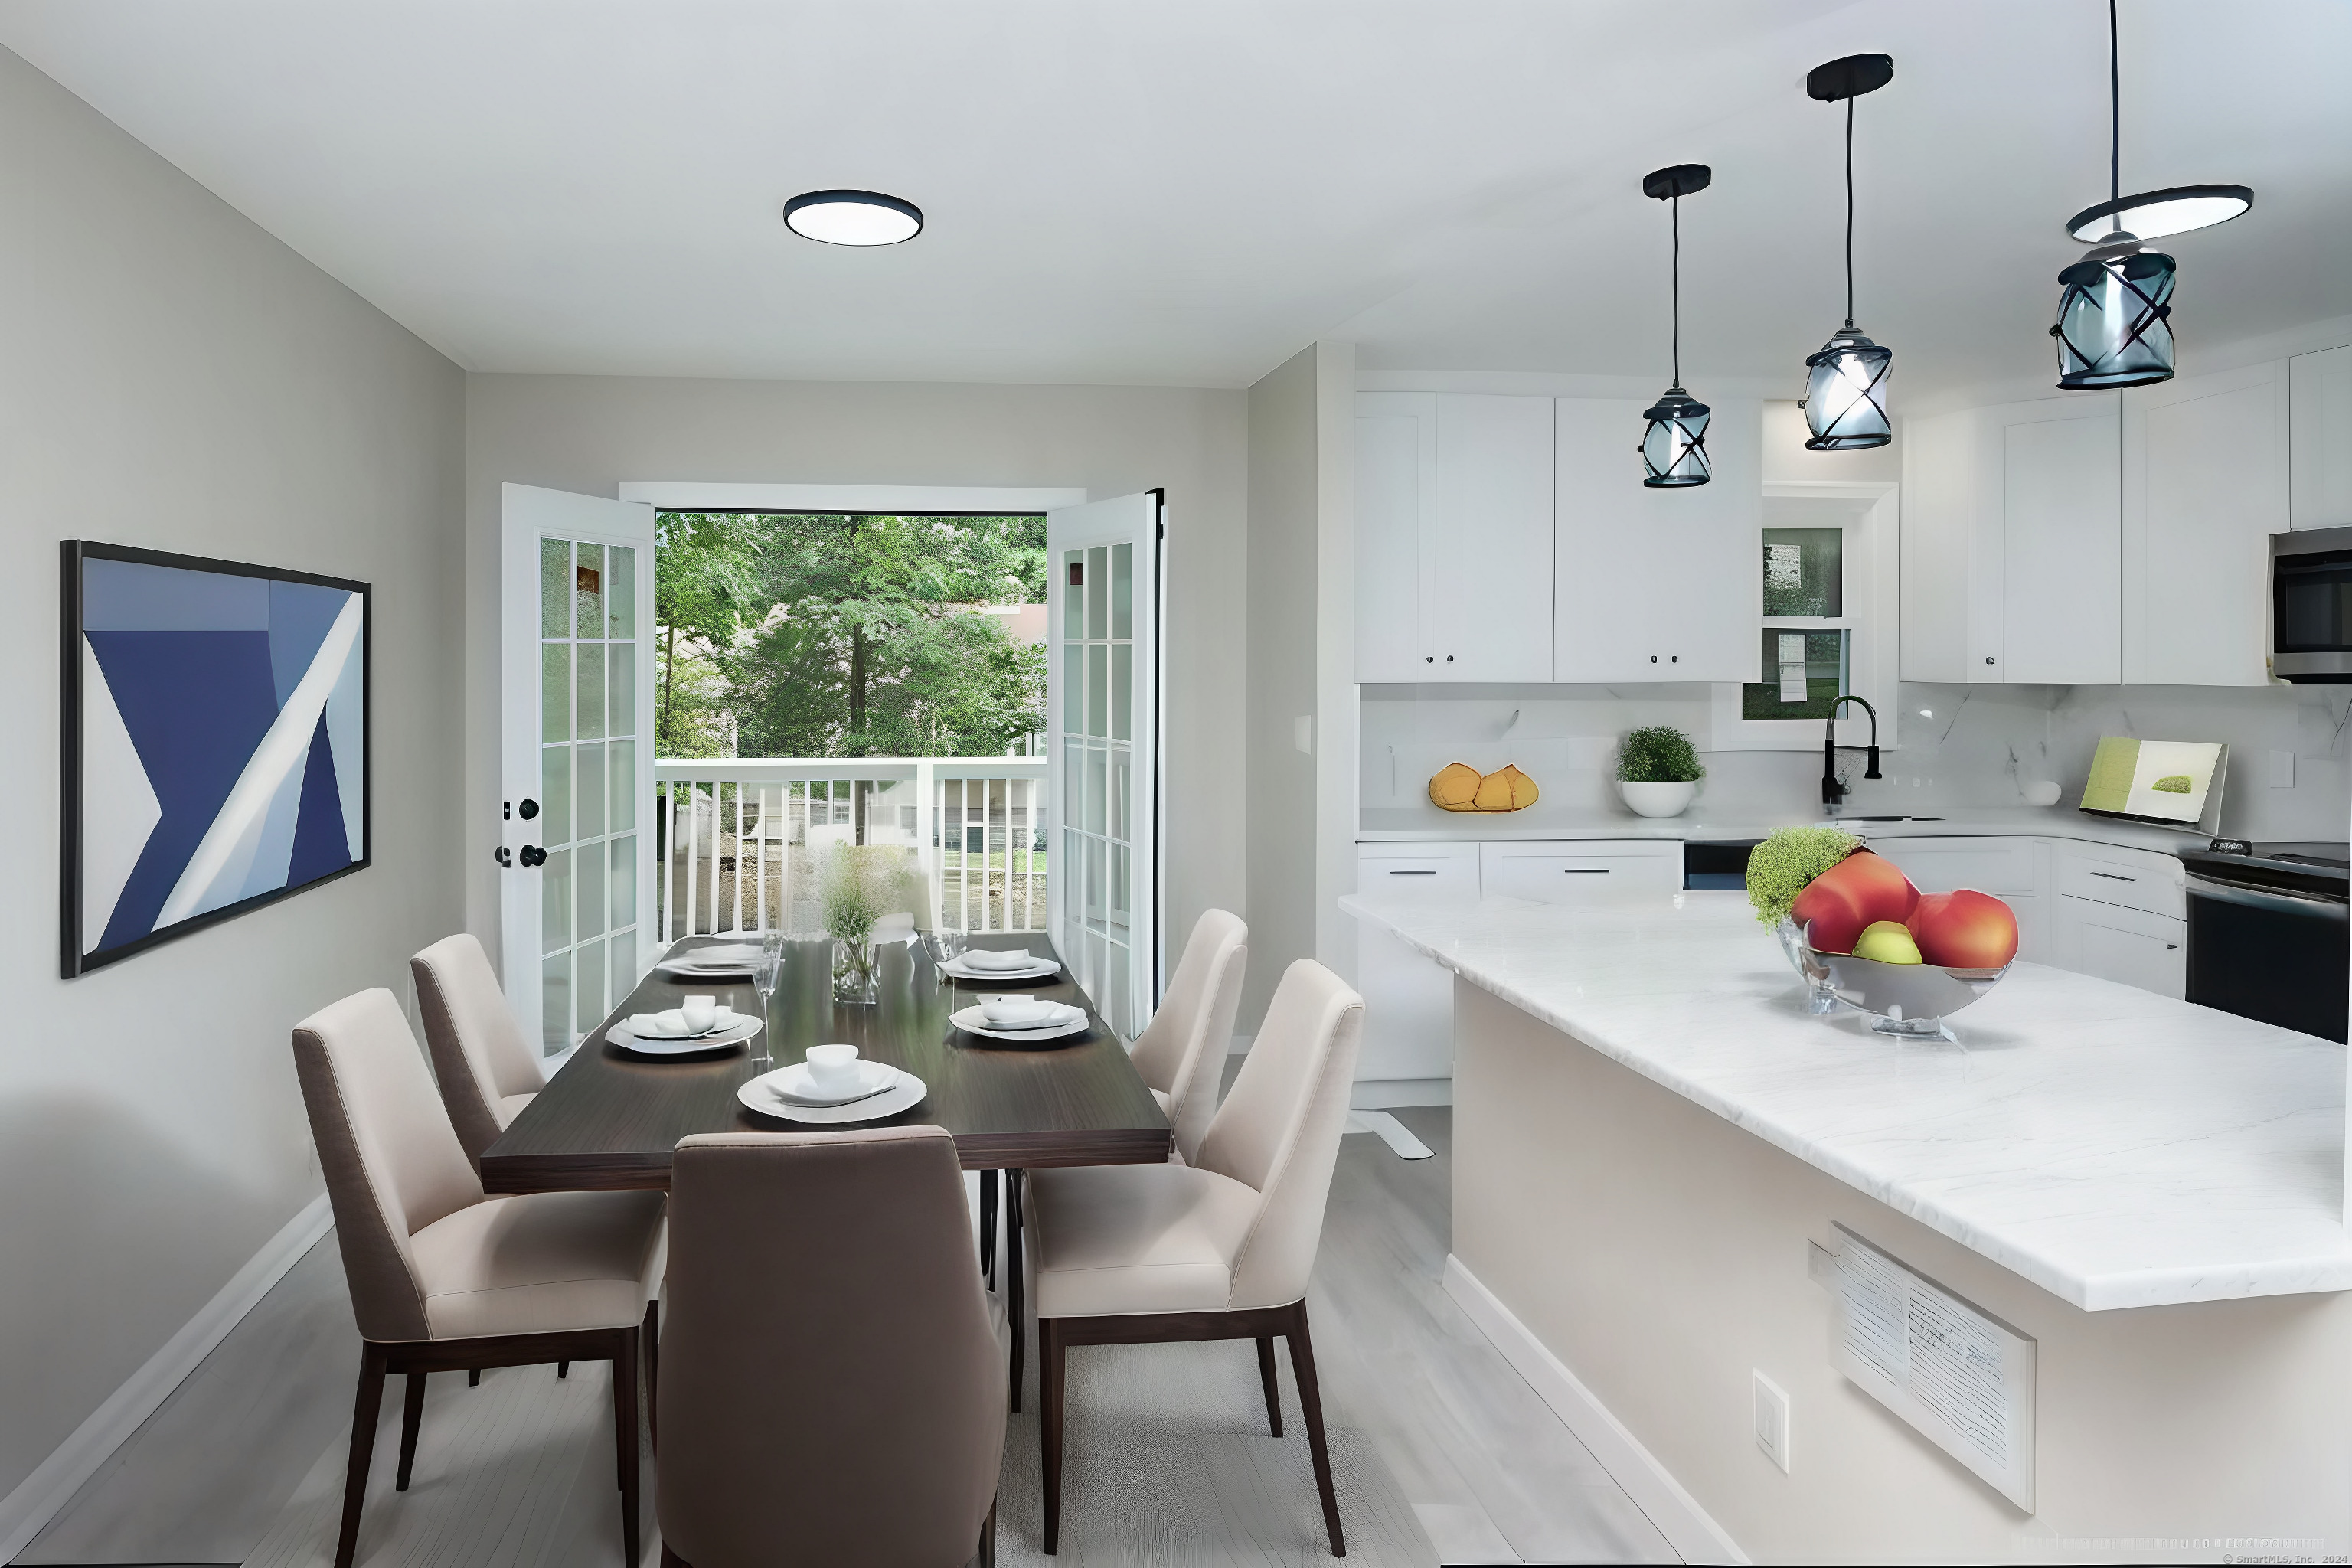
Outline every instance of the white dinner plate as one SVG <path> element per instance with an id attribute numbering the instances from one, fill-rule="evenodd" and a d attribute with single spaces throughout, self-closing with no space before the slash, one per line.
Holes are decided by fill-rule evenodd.
<path id="1" fill-rule="evenodd" d="M 658 972 L 672 980 L 689 984 L 699 981 L 720 982 L 748 980 L 752 972 L 751 963 L 729 962 L 700 967 L 689 962 L 666 960 L 656 966 Z"/>
<path id="2" fill-rule="evenodd" d="M 642 1038 L 632 1033 L 625 1021 L 613 1026 L 604 1036 L 610 1042 L 635 1054 L 647 1056 L 686 1056 L 731 1048 L 743 1043 L 761 1031 L 761 1020 L 749 1016 L 740 1016 L 736 1026 L 710 1035 L 678 1039 Z"/>
<path id="3" fill-rule="evenodd" d="M 738 1090 L 739 1100 L 751 1110 L 771 1117 L 810 1125 L 842 1125 L 882 1119 L 898 1114 L 919 1104 L 928 1093 L 927 1085 L 917 1076 L 900 1071 L 898 1084 L 877 1096 L 834 1107 L 800 1106 L 785 1101 L 769 1087 L 786 1068 L 747 1080 Z"/>
<path id="4" fill-rule="evenodd" d="M 1030 968 L 1015 970 L 981 970 L 967 967 L 963 956 L 941 965 L 944 972 L 954 978 L 969 982 L 1016 984 L 1048 977 L 1061 973 L 1061 965 L 1054 960 L 1035 960 Z"/>
<path id="5" fill-rule="evenodd" d="M 817 1089 L 805 1061 L 788 1065 L 767 1075 L 771 1087 L 791 1100 L 803 1104 L 806 1108 L 824 1108 L 849 1104 L 886 1091 L 897 1081 L 901 1070 L 886 1063 L 859 1059 L 856 1084 L 850 1089 L 833 1094 Z"/>
<path id="6" fill-rule="evenodd" d="M 1084 1010 L 1073 1007 L 1067 1010 L 1076 1016 L 1039 1027 L 1021 1028 L 1005 1028 L 989 1025 L 982 1006 L 972 1005 L 950 1015 L 950 1023 L 966 1033 L 1012 1043 L 1029 1043 L 1053 1041 L 1088 1032 L 1090 1025 Z"/>
<path id="7" fill-rule="evenodd" d="M 658 1027 L 639 1029 L 634 1015 L 622 1019 L 620 1023 L 639 1039 L 668 1041 L 705 1037 L 732 1030 L 747 1020 L 756 1021 L 757 1015 L 723 1007 L 718 1010 L 725 1016 L 725 1022 L 705 1030 L 689 1031 L 681 1023 L 677 1028 Z M 657 1019 L 665 1016 L 665 1011 L 657 1011 L 648 1016 Z M 666 1013 L 677 1013 L 679 1009 L 667 1009 Z"/>

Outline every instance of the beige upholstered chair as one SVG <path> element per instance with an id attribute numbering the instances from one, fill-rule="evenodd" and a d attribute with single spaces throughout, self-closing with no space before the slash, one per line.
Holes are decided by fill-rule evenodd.
<path id="1" fill-rule="evenodd" d="M 1231 1042 L 1247 962 L 1247 926 L 1228 911 L 1212 908 L 1198 919 L 1159 1008 L 1133 1045 L 1132 1060 L 1172 1124 L 1177 1156 L 1192 1163 L 1215 1108 L 1218 1086 Z"/>
<path id="2" fill-rule="evenodd" d="M 658 1508 L 664 1563 L 713 1568 L 872 1564 L 900 1568 L 945 1568 L 992 1558 L 995 1497 L 1003 1441 L 1006 1380 L 996 1316 L 973 1261 L 970 1213 L 954 1139 L 941 1128 L 920 1126 L 813 1133 L 733 1133 L 690 1136 L 676 1147 L 665 1355 L 658 1396 Z"/>
<path id="3" fill-rule="evenodd" d="M 1193 1163 L 1052 1168 L 1029 1173 L 1027 1212 L 1043 1389 L 1044 1551 L 1057 1550 L 1065 1364 L 1070 1345 L 1255 1338 L 1273 1434 L 1281 1436 L 1272 1338 L 1287 1338 L 1332 1552 L 1344 1555 L 1304 1302 L 1349 1102 L 1362 1021 L 1362 999 L 1320 963 L 1303 959 L 1287 969 L 1234 1084 L 1201 1140 Z"/>
<path id="4" fill-rule="evenodd" d="M 428 1373 L 604 1359 L 614 1363 L 617 1463 L 627 1563 L 638 1561 L 637 1357 L 664 1269 L 664 1197 L 658 1193 L 567 1193 L 487 1198 L 440 1103 L 406 1021 L 391 992 L 378 987 L 336 1002 L 295 1026 L 292 1051 L 328 1186 L 357 1324 L 364 1339 L 337 1559 L 338 1568 L 352 1563 L 385 1377 L 407 1373 L 397 1489 L 407 1489 Z"/>
<path id="5" fill-rule="evenodd" d="M 478 1169 L 481 1153 L 544 1086 L 543 1073 L 511 1011 L 481 943 L 468 932 L 445 938 L 411 957 L 410 965 L 441 1098 L 466 1156 Z"/>

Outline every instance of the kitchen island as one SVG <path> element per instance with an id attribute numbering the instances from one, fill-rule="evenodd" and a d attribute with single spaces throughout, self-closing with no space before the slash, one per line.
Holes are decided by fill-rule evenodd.
<path id="1" fill-rule="evenodd" d="M 1494 900 L 1434 909 L 1349 899 L 1343 905 L 1455 973 L 1455 1210 L 1448 1285 L 1688 1556 L 1778 1561 L 2221 1559 L 2263 1549 L 2325 1555 L 2352 1548 L 2352 1245 L 2343 1226 L 2345 1047 L 2080 974 L 2024 963 L 1953 1023 L 1960 1044 L 1898 1042 L 1870 1033 L 1858 1015 L 1813 1018 L 1780 950 L 1737 892 L 1693 892 L 1593 909 Z M 2035 1342 L 2031 1422 L 2038 1436 L 2033 1511 L 2021 1510 L 1837 1373 L 1827 1353 L 1833 1299 L 1814 1279 L 1816 1248 L 1837 1250 L 1843 1228 Z M 1759 1373 L 1788 1398 L 1785 1472 L 1755 1441 L 1753 1405 Z"/>

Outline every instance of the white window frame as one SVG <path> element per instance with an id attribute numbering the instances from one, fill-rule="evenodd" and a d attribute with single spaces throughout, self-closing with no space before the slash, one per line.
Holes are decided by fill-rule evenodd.
<path id="1" fill-rule="evenodd" d="M 1797 622 L 1762 615 L 1760 573 L 1751 637 L 1774 628 L 1851 631 L 1852 689 L 1877 709 L 1878 743 L 1884 751 L 1896 748 L 1899 620 L 1898 532 L 1899 484 L 1886 481 L 1769 480 L 1761 485 L 1764 497 L 1769 500 L 1820 500 L 1867 504 L 1867 510 L 1843 527 L 1842 600 L 1847 614 L 1833 620 Z M 1822 744 L 1820 719 L 1751 720 L 1741 717 L 1741 683 L 1717 683 L 1712 688 L 1711 749 L 1721 751 L 1814 751 Z M 1863 746 L 1870 742 L 1870 719 L 1857 707 L 1848 707 L 1838 721 L 1838 744 Z M 1761 551 L 1761 524 L 1752 550 Z"/>

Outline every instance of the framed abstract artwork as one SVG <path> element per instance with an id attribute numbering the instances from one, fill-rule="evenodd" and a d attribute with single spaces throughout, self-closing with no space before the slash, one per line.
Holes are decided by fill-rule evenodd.
<path id="1" fill-rule="evenodd" d="M 364 868 L 370 864 L 370 584 L 299 573 L 72 540 L 63 542 L 61 943 L 64 974 L 70 978 Z"/>

